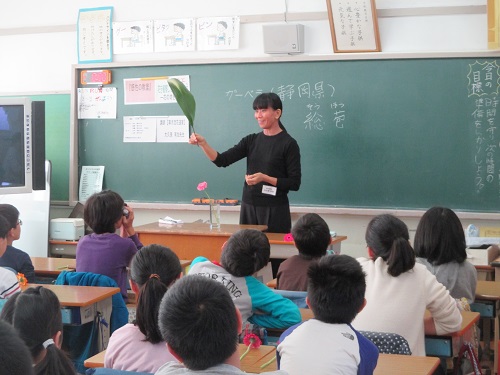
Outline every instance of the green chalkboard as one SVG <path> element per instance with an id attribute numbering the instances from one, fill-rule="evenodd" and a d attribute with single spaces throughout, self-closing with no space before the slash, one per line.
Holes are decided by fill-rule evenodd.
<path id="1" fill-rule="evenodd" d="M 245 160 L 220 170 L 206 159 L 201 149 L 186 143 L 123 143 L 123 116 L 165 116 L 182 114 L 177 104 L 154 104 L 124 105 L 124 79 L 189 74 L 192 91 L 197 101 L 195 130 L 207 138 L 215 149 L 222 151 L 237 143 L 246 134 L 260 131 L 253 116 L 252 101 L 259 92 L 274 91 L 282 97 L 284 107 L 282 121 L 289 132 L 298 142 L 301 149 L 303 178 L 300 190 L 289 194 L 291 205 L 380 208 L 425 209 L 433 205 L 445 205 L 456 209 L 485 212 L 497 211 L 500 203 L 500 135 L 497 130 L 500 120 L 497 114 L 500 59 L 453 58 L 449 59 L 419 59 L 285 62 L 121 67 L 112 68 L 113 84 L 118 94 L 117 119 L 93 119 L 79 120 L 79 165 L 105 165 L 104 187 L 119 191 L 126 200 L 148 202 L 188 202 L 201 194 L 195 188 L 200 181 L 207 181 L 209 194 L 217 198 L 240 198 L 245 172 Z"/>
<path id="2" fill-rule="evenodd" d="M 70 140 L 70 94 L 46 94 L 42 95 L 21 95 L 28 97 L 33 101 L 45 101 L 45 139 L 46 159 L 51 161 L 52 166 L 51 187 L 51 201 L 60 201 L 67 202 L 69 199 L 69 164 L 70 160 L 69 156 Z"/>

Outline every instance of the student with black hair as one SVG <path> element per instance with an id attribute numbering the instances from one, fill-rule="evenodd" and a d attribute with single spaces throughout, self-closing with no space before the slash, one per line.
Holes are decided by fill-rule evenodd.
<path id="1" fill-rule="evenodd" d="M 477 271 L 474 265 L 467 260 L 465 233 L 459 218 L 451 209 L 443 207 L 433 207 L 424 213 L 417 227 L 414 240 L 414 248 L 418 262 L 426 266 L 428 270 L 436 276 L 437 280 L 445 286 L 450 292 L 451 296 L 458 300 L 465 296 L 469 303 L 474 302 L 477 280 Z"/>
<path id="2" fill-rule="evenodd" d="M 282 101 L 276 93 L 262 93 L 255 98 L 253 102 L 254 116 L 263 132 L 247 135 L 239 143 L 225 152 L 219 153 L 209 145 L 204 137 L 194 132 L 189 139 L 189 143 L 198 145 L 209 159 L 218 167 L 226 167 L 244 158 L 247 158 L 245 176 L 240 214 L 240 224 L 268 225 L 267 232 L 284 233 L 290 232 L 291 224 L 291 218 L 288 197 L 288 191 L 298 191 L 301 183 L 301 168 L 300 149 L 295 139 L 290 136 L 280 120 L 283 109 Z"/>
<path id="3" fill-rule="evenodd" d="M 425 356 L 425 334 L 442 335 L 460 330 L 462 318 L 455 299 L 451 297 L 447 289 L 421 264 L 416 264 L 414 251 L 409 242 L 409 233 L 406 224 L 391 214 L 383 214 L 375 217 L 368 224 L 365 237 L 368 249 L 368 257 L 358 259 L 366 275 L 366 293 L 367 305 L 357 316 L 352 325 L 358 330 L 395 333 L 404 337 L 408 342 L 412 355 Z M 425 310 L 430 310 L 431 317 L 424 320 Z"/>
<path id="4" fill-rule="evenodd" d="M 17 332 L 10 324 L 5 321 L 0 320 L 0 342 L 2 343 L 0 346 L 0 375 L 35 375 L 30 352 L 23 340 L 19 337 Z"/>
<path id="5" fill-rule="evenodd" d="M 277 349 L 279 368 L 286 371 L 291 375 L 336 373 L 341 374 L 372 374 L 377 364 L 378 356 L 378 350 L 375 345 L 352 327 L 351 323 L 357 314 L 364 308 L 366 301 L 364 297 L 366 288 L 365 275 L 359 263 L 353 258 L 346 255 L 328 255 L 311 264 L 308 273 L 309 280 L 308 295 L 306 300 L 315 317 L 288 329 L 281 335 Z"/>
<path id="6" fill-rule="evenodd" d="M 240 354 L 238 348 L 238 338 L 242 328 L 241 316 L 225 286 L 209 278 L 195 275 L 188 275 L 175 283 L 167 292 L 161 302 L 159 314 L 159 327 L 169 351 L 181 362 L 166 362 L 156 373 L 156 375 L 199 374 L 216 375 L 222 375 L 245 374 L 240 369 Z M 268 374 L 287 374 L 280 371 L 275 371 Z"/>
<path id="7" fill-rule="evenodd" d="M 62 338 L 62 322 L 61 307 L 57 296 L 49 289 L 40 286 L 33 288 L 29 288 L 22 293 L 18 293 L 10 298 L 3 307 L 0 318 L 12 324 L 29 349 L 33 360 L 35 375 L 65 375 L 76 374 L 73 364 L 67 355 L 61 350 Z"/>
<path id="8" fill-rule="evenodd" d="M 104 362 L 105 367 L 122 370 L 141 372 L 154 372 L 165 362 L 177 360 L 166 349 L 158 324 L 158 313 L 161 300 L 168 288 L 181 277 L 182 270 L 180 262 L 176 254 L 168 248 L 160 245 L 152 244 L 145 247 L 135 254 L 130 267 L 130 281 L 132 289 L 137 294 L 136 320 L 131 324 L 127 324 L 116 331 L 111 336 L 106 352 Z"/>
<path id="9" fill-rule="evenodd" d="M 116 281 L 125 302 L 127 301 L 128 279 L 127 268 L 136 252 L 143 247 L 133 227 L 134 213 L 132 207 L 126 205 L 122 197 L 117 192 L 106 190 L 91 195 L 84 204 L 84 221 L 94 232 L 86 235 L 78 241 L 76 252 L 76 272 L 90 272 L 107 276 Z M 114 233 L 120 229 L 120 234 Z"/>
<path id="10" fill-rule="evenodd" d="M 15 273 L 13 271 L 3 267 L 0 267 L 0 303 L 4 300 L 20 292 L 20 288 L 18 280 Z M 4 255 L 7 249 L 8 243 L 8 234 L 10 230 L 10 226 L 6 218 L 0 215 L 0 258 Z"/>
<path id="11" fill-rule="evenodd" d="M 228 290 L 242 316 L 244 322 L 248 321 L 259 326 L 270 328 L 287 328 L 299 322 L 301 317 L 298 307 L 290 300 L 276 293 L 253 276 L 257 272 L 268 264 L 270 255 L 270 244 L 266 235 L 260 231 L 251 229 L 245 229 L 234 232 L 223 246 L 220 263 L 210 261 L 203 257 L 198 257 L 193 260 L 189 271 L 189 275 L 201 275 L 214 280 L 224 285 Z"/>
<path id="12" fill-rule="evenodd" d="M 327 249 L 331 242 L 331 237 L 328 225 L 325 220 L 315 213 L 308 213 L 299 218 L 292 228 L 292 234 L 295 245 L 299 253 L 283 261 L 279 266 L 277 274 L 277 285 L 276 289 L 294 291 L 307 291 L 308 279 L 307 272 L 311 263 L 323 256 L 327 254 Z"/>
<path id="13" fill-rule="evenodd" d="M 6 218 L 10 227 L 7 237 L 7 247 L 6 251 L 2 257 L 0 257 L 0 267 L 7 267 L 12 269 L 17 273 L 22 273 L 28 282 L 33 283 L 35 282 L 35 271 L 30 256 L 25 252 L 12 246 L 13 242 L 20 239 L 22 222 L 19 217 L 20 213 L 16 207 L 10 204 L 0 204 L 0 215 Z"/>

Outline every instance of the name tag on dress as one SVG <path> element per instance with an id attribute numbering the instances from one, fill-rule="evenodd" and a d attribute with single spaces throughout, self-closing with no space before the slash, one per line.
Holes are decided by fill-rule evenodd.
<path id="1" fill-rule="evenodd" d="M 277 191 L 277 187 L 265 185 L 263 185 L 262 189 L 262 193 L 265 194 L 271 195 L 275 196 Z"/>

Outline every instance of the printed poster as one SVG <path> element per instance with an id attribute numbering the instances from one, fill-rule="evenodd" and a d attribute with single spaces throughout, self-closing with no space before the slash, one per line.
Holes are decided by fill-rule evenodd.
<path id="1" fill-rule="evenodd" d="M 167 80 L 169 77 L 166 76 L 162 77 L 148 77 L 124 79 L 124 105 L 143 104 L 172 103 L 176 103 L 176 100 L 168 84 Z M 190 91 L 190 80 L 188 75 L 184 75 L 182 76 L 172 76 L 169 78 L 178 78 Z"/>
<path id="2" fill-rule="evenodd" d="M 195 41 L 196 23 L 194 18 L 189 18 L 186 19 L 154 20 L 154 48 L 155 52 L 187 51 L 195 51 Z"/>
<path id="3" fill-rule="evenodd" d="M 114 39 L 113 52 L 116 54 L 141 53 L 150 53 L 154 51 L 153 28 L 153 21 L 133 21 L 131 22 L 113 22 L 113 41 Z"/>
<path id="4" fill-rule="evenodd" d="M 197 50 L 222 50 L 239 49 L 240 18 L 237 16 L 233 16 L 231 17 L 212 17 L 198 18 L 196 27 L 197 31 L 196 40 L 197 38 Z"/>

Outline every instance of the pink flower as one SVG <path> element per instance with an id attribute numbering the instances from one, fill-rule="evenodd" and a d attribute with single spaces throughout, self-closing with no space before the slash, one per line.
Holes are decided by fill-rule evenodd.
<path id="1" fill-rule="evenodd" d="M 294 240 L 294 239 L 291 233 L 287 233 L 287 235 L 286 233 L 283 240 L 286 242 L 293 242 Z"/>
<path id="2" fill-rule="evenodd" d="M 207 191 L 204 190 L 207 189 L 208 185 L 207 182 L 203 181 L 204 182 L 199 183 L 197 187 L 197 190 L 200 191 L 204 191 L 206 195 L 209 199 L 211 199 Z"/>
<path id="3" fill-rule="evenodd" d="M 197 187 L 197 190 L 200 191 L 204 191 L 208 186 L 207 182 L 204 181 L 204 182 L 199 183 Z"/>
<path id="4" fill-rule="evenodd" d="M 255 334 L 251 333 L 247 333 L 244 337 L 243 342 L 247 347 L 246 351 L 240 356 L 240 360 L 242 360 L 248 353 L 252 348 L 259 348 L 262 343 L 259 337 Z"/>
<path id="5" fill-rule="evenodd" d="M 252 333 L 253 334 L 246 334 L 243 340 L 243 342 L 245 345 L 250 346 L 253 348 L 259 348 L 262 343 L 260 339 L 257 335 Z"/>

